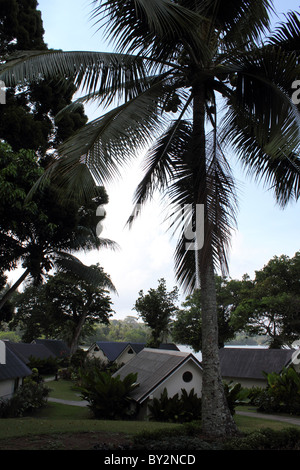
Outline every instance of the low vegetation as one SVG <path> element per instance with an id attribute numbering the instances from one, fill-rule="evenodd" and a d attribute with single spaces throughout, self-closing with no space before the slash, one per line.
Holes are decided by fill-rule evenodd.
<path id="1" fill-rule="evenodd" d="M 147 422 L 124 419 L 96 419 L 90 409 L 84 406 L 73 406 L 56 403 L 42 399 L 42 406 L 28 408 L 22 415 L 0 420 L 0 449 L 23 448 L 47 449 L 65 448 L 109 450 L 122 449 L 146 449 L 150 451 L 161 450 L 177 451 L 184 450 L 258 450 L 262 449 L 277 450 L 300 450 L 300 427 L 286 425 L 281 422 L 268 420 L 268 413 L 265 420 L 255 417 L 256 408 L 252 407 L 253 417 L 239 415 L 236 410 L 245 409 L 245 405 L 241 407 L 241 403 L 245 401 L 243 392 L 240 388 L 229 385 L 226 394 L 235 412 L 234 417 L 241 435 L 235 438 L 208 440 L 201 433 L 201 420 L 182 423 L 176 423 L 172 420 L 158 421 L 153 419 Z M 61 398 L 69 400 L 80 400 L 80 393 L 72 380 L 52 381 L 42 384 L 48 391 L 48 398 Z M 258 389 L 253 394 L 257 399 Z M 170 399 L 165 395 L 164 400 Z"/>

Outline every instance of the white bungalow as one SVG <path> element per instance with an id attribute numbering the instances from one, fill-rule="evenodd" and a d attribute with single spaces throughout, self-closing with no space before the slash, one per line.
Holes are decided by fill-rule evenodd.
<path id="1" fill-rule="evenodd" d="M 180 351 L 145 348 L 133 358 L 133 359 L 118 370 L 114 375 L 123 379 L 130 373 L 137 373 L 137 382 L 139 385 L 133 392 L 131 396 L 138 407 L 139 411 L 137 419 L 146 419 L 149 413 L 148 404 L 155 398 L 159 398 L 165 387 L 169 397 L 182 393 L 183 388 L 189 393 L 193 388 L 197 396 L 201 397 L 202 391 L 202 368 L 198 360 L 192 354 Z"/>

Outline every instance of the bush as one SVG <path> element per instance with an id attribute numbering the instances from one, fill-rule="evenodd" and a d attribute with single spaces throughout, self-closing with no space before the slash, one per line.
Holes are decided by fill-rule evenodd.
<path id="1" fill-rule="evenodd" d="M 268 381 L 268 387 L 257 397 L 256 401 L 258 408 L 258 410 L 266 413 L 276 412 L 280 412 L 300 415 L 300 375 L 291 367 L 283 369 L 282 373 L 272 373 L 266 374 Z"/>
<path id="2" fill-rule="evenodd" d="M 183 388 L 181 391 L 182 393 L 180 397 L 178 393 L 171 397 L 168 396 L 167 390 L 165 387 L 159 398 L 154 398 L 152 402 L 148 406 L 150 413 L 150 419 L 155 421 L 172 422 L 177 422 L 182 423 L 194 420 L 201 419 L 201 399 L 195 394 L 193 389 L 188 393 Z"/>
<path id="3" fill-rule="evenodd" d="M 31 369 L 36 368 L 40 371 L 38 372 L 42 375 L 45 375 L 56 374 L 61 360 L 51 357 L 44 359 L 37 358 L 33 357 L 30 357 L 29 360 L 28 367 Z"/>
<path id="4" fill-rule="evenodd" d="M 256 431 L 244 436 L 238 436 L 234 438 L 222 439 L 205 438 L 201 433 L 201 426 L 194 424 L 184 425 L 178 429 L 164 430 L 140 433 L 135 436 L 133 449 L 164 450 L 172 451 L 179 450 L 300 450 L 300 429 L 288 428 L 278 431 L 267 429 Z"/>
<path id="5" fill-rule="evenodd" d="M 224 450 L 300 450 L 300 430 L 293 428 L 287 428 L 280 431 L 276 431 L 271 429 L 265 429 L 251 433 L 247 436 L 230 439 L 224 444 Z"/>
<path id="6" fill-rule="evenodd" d="M 34 380 L 28 380 L 22 385 L 10 399 L 0 401 L 0 418 L 9 418 L 22 417 L 25 413 L 29 413 L 46 405 L 47 401 L 46 399 L 49 393 L 50 389 L 42 383 L 35 382 Z"/>
<path id="7" fill-rule="evenodd" d="M 128 419 L 134 416 L 135 412 L 131 406 L 133 402 L 130 396 L 131 392 L 139 385 L 136 382 L 137 378 L 137 374 L 129 374 L 121 381 L 120 376 L 112 377 L 109 373 L 101 371 L 96 367 L 87 371 L 80 371 L 80 376 L 81 386 L 77 388 L 81 391 L 82 397 L 90 403 L 89 406 L 96 418 L 105 419 Z"/>

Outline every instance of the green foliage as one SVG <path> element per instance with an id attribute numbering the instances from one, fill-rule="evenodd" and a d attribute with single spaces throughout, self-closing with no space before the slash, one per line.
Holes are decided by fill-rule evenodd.
<path id="1" fill-rule="evenodd" d="M 241 404 L 249 403 L 250 399 L 249 398 L 249 390 L 245 388 L 242 388 L 241 384 L 239 383 L 234 384 L 233 382 L 228 382 L 230 383 L 224 383 L 224 390 L 229 409 L 232 415 L 236 414 L 235 413 L 235 407 Z"/>
<path id="2" fill-rule="evenodd" d="M 28 413 L 31 413 L 40 408 L 46 405 L 47 401 L 47 397 L 49 393 L 50 389 L 43 384 L 29 378 L 21 387 L 19 387 L 15 394 L 9 399 L 0 401 L 0 418 L 6 418 L 21 417 Z"/>
<path id="3" fill-rule="evenodd" d="M 148 343 L 149 347 L 158 347 L 161 342 L 166 341 L 170 328 L 171 318 L 177 310 L 175 303 L 178 298 L 178 288 L 174 287 L 172 291 L 168 292 L 166 286 L 166 281 L 163 279 L 159 279 L 157 289 L 149 289 L 148 293 L 145 295 L 142 289 L 139 293 L 139 298 L 136 300 L 134 308 L 151 330 L 151 337 Z"/>
<path id="4" fill-rule="evenodd" d="M 135 317 L 129 316 L 122 320 L 111 319 L 109 324 L 95 324 L 93 328 L 93 332 L 91 334 L 87 335 L 84 341 L 84 344 L 88 345 L 92 344 L 97 341 L 119 341 L 128 342 L 143 343 L 147 343 L 150 335 L 149 331 L 149 327 L 142 322 L 138 322 Z"/>
<path id="5" fill-rule="evenodd" d="M 0 138 L 10 144 L 14 150 L 29 149 L 37 151 L 42 157 L 48 148 L 55 147 L 87 122 L 83 106 L 79 106 L 76 110 L 68 112 L 59 120 L 55 118 L 58 112 L 72 101 L 72 97 L 76 90 L 72 80 L 63 80 L 58 79 L 46 80 L 40 78 L 33 83 L 17 87 L 11 87 L 6 90 L 6 105 L 1 107 L 0 120 Z M 8 54 L 17 53 L 17 51 L 34 50 L 48 50 L 43 38 L 44 32 L 41 12 L 37 10 L 38 4 L 37 0 L 1 0 L 0 21 L 1 25 L 0 36 L 0 56 L 2 60 Z"/>
<path id="6" fill-rule="evenodd" d="M 198 398 L 193 389 L 188 393 L 182 388 L 180 397 L 178 393 L 172 397 L 169 397 L 165 387 L 159 398 L 154 398 L 148 406 L 150 413 L 150 420 L 169 422 L 177 422 L 182 423 L 191 421 L 201 419 L 201 398 Z"/>
<path id="7" fill-rule="evenodd" d="M 99 266 L 88 268 L 97 274 L 98 285 L 91 283 L 72 272 L 59 272 L 47 278 L 47 282 L 41 285 L 27 287 L 15 303 L 17 311 L 10 326 L 21 325 L 23 332 L 23 340 L 29 342 L 36 338 L 44 335 L 48 337 L 64 339 L 70 346 L 71 350 L 75 351 L 78 345 L 79 338 L 83 337 L 86 331 L 90 331 L 92 325 L 99 322 L 108 323 L 112 310 L 111 298 L 104 286 L 109 285 L 110 279 Z"/>
<path id="8" fill-rule="evenodd" d="M 173 322 L 172 333 L 173 340 L 178 343 L 190 345 L 196 352 L 202 349 L 202 334 L 201 293 L 201 289 L 195 289 L 193 293 L 185 298 L 181 309 L 176 312 L 176 320 Z M 230 322 L 232 312 L 243 298 L 244 294 L 246 279 L 240 280 L 232 280 L 216 275 L 215 281 L 217 301 L 218 319 L 219 347 L 223 347 L 225 343 L 234 338 L 235 332 L 234 325 Z"/>
<path id="9" fill-rule="evenodd" d="M 293 428 L 289 428 L 278 431 L 266 428 L 256 431 L 244 437 L 239 437 L 227 440 L 224 445 L 223 449 L 226 450 L 299 450 L 300 448 L 300 430 Z"/>
<path id="10" fill-rule="evenodd" d="M 231 322 L 235 329 L 245 331 L 250 335 L 257 334 L 270 337 L 270 347 L 275 348 L 280 348 L 286 345 L 291 346 L 292 343 L 300 338 L 300 323 L 299 319 L 300 303 L 300 252 L 296 252 L 293 258 L 283 255 L 279 257 L 275 256 L 261 269 L 256 271 L 254 280 L 248 280 L 244 297 L 234 311 L 232 317 Z"/>
<path id="11" fill-rule="evenodd" d="M 87 371 L 80 371 L 80 377 L 81 385 L 79 388 L 83 398 L 89 402 L 89 406 L 95 418 L 100 419 L 129 419 L 134 416 L 135 411 L 130 407 L 133 403 L 130 394 L 138 385 L 136 382 L 137 378 L 137 374 L 128 374 L 123 380 L 118 376 L 114 377 L 109 373 L 100 371 L 95 367 Z"/>
<path id="12" fill-rule="evenodd" d="M 259 396 L 256 400 L 258 406 L 258 410 L 268 413 L 275 412 L 280 412 L 300 415 L 300 375 L 291 366 L 283 369 L 281 373 L 272 373 L 266 374 L 268 381 L 268 386 Z"/>
<path id="13" fill-rule="evenodd" d="M 30 357 L 29 360 L 28 367 L 31 369 L 35 368 L 38 369 L 39 373 L 43 375 L 48 375 L 57 373 L 59 367 L 61 367 L 61 360 L 57 358 L 53 357 L 46 358 L 44 359 L 32 357 Z"/>

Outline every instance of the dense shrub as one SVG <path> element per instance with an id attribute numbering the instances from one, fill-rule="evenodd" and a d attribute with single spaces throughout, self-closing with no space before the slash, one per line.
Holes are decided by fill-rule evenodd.
<path id="1" fill-rule="evenodd" d="M 270 429 L 264 429 L 250 433 L 246 435 L 240 435 L 234 438 L 222 439 L 205 438 L 201 433 L 201 426 L 198 424 L 192 424 L 188 426 L 186 424 L 179 428 L 168 430 L 163 430 L 151 432 L 143 432 L 135 435 L 133 449 L 164 450 L 172 451 L 179 450 L 300 450 L 300 429 L 292 428 L 288 428 L 278 431 Z"/>
<path id="2" fill-rule="evenodd" d="M 155 421 L 174 422 L 186 422 L 201 419 L 201 398 L 197 397 L 193 389 L 188 393 L 182 388 L 180 397 L 178 393 L 169 398 L 167 390 L 165 387 L 159 398 L 154 398 L 148 406 L 150 413 L 150 419 Z"/>
<path id="3" fill-rule="evenodd" d="M 293 428 L 288 428 L 278 431 L 270 429 L 264 429 L 252 433 L 244 437 L 239 437 L 228 440 L 224 445 L 224 450 L 300 450 L 300 430 Z"/>
<path id="4" fill-rule="evenodd" d="M 300 415 L 300 375 L 291 367 L 282 370 L 282 373 L 272 373 L 266 374 L 268 381 L 268 385 L 266 389 L 262 391 L 260 395 L 256 399 L 256 403 L 258 407 L 258 410 L 266 413 L 276 412 L 280 412 Z"/>
<path id="5" fill-rule="evenodd" d="M 128 419 L 134 416 L 135 411 L 132 407 L 133 402 L 130 396 L 131 392 L 139 385 L 136 382 L 137 378 L 137 374 L 128 374 L 123 380 L 118 376 L 114 377 L 109 373 L 101 371 L 96 367 L 87 371 L 81 369 L 80 374 L 81 387 L 77 387 L 81 392 L 83 398 L 89 402 L 89 406 L 95 417 L 102 419 Z"/>
<path id="6" fill-rule="evenodd" d="M 50 389 L 43 384 L 44 383 L 39 383 L 33 380 L 28 380 L 22 385 L 10 399 L 0 401 L 0 418 L 7 418 L 22 417 L 25 413 L 29 413 L 44 406 L 47 402 L 47 397 L 49 393 Z"/>
<path id="7" fill-rule="evenodd" d="M 33 357 L 30 357 L 29 360 L 28 367 L 32 369 L 36 367 L 41 375 L 45 375 L 56 374 L 58 370 L 58 367 L 60 367 L 61 360 L 51 357 L 44 359 L 37 358 Z"/>

